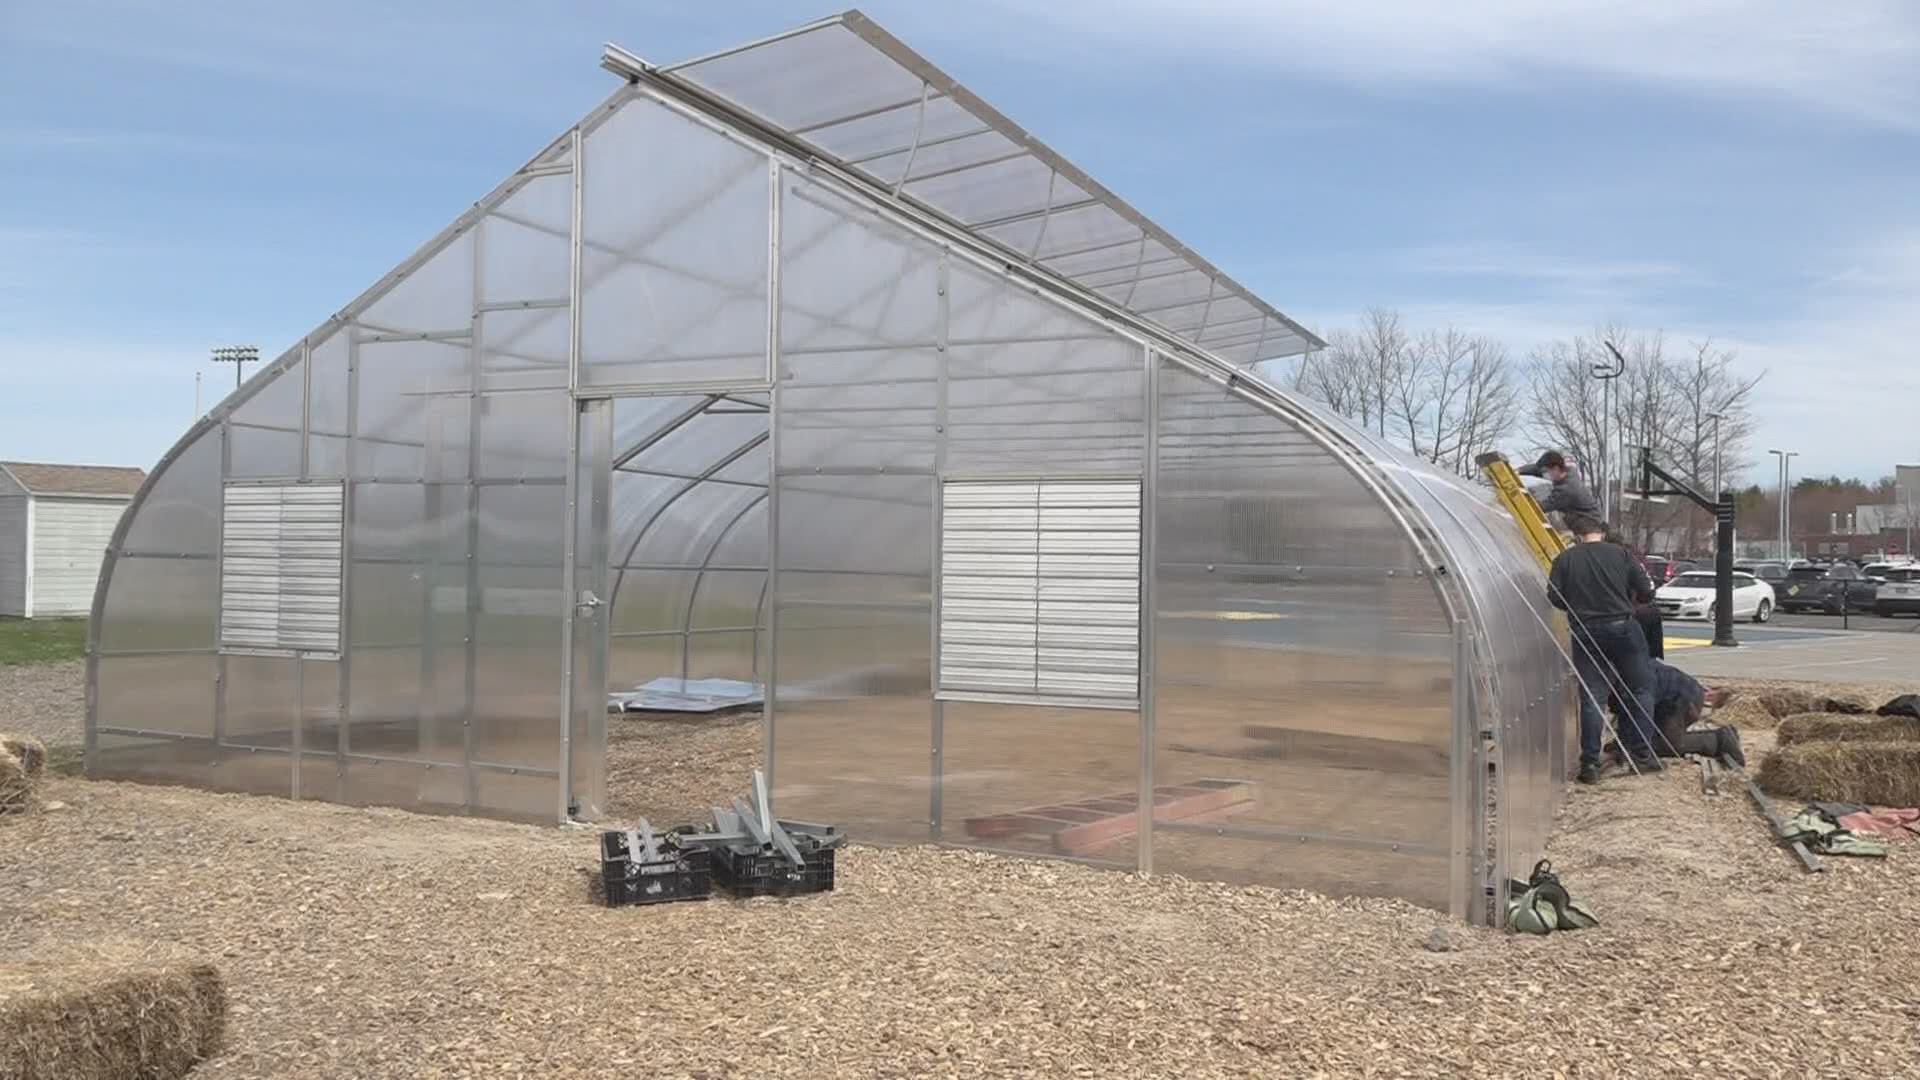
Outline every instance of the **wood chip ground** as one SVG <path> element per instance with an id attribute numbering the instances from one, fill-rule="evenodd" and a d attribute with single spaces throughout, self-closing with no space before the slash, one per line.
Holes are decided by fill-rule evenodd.
<path id="1" fill-rule="evenodd" d="M 944 850 L 854 848 L 842 854 L 839 890 L 823 897 L 608 910 L 588 903 L 586 876 L 596 868 L 593 833 L 125 784 L 52 779 L 44 794 L 65 807 L 0 822 L 0 963 L 72 940 L 143 942 L 212 960 L 225 976 L 232 1004 L 226 1052 L 194 1074 L 213 1080 L 242 1077 L 1598 1076 L 1867 1077 L 1913 1075 L 1919 1057 L 1920 843 L 1904 844 L 1885 862 L 1832 859 L 1828 874 L 1809 878 L 1774 844 L 1743 797 L 1703 798 L 1692 769 L 1572 790 L 1550 853 L 1565 883 L 1602 918 L 1600 929 L 1537 939 L 1462 929 L 1454 952 L 1425 947 L 1443 916 L 1399 902 L 1218 885 Z M 752 724 L 687 736 L 665 755 L 751 754 Z M 609 784 L 627 806 L 668 812 L 703 793 L 640 792 L 632 775 Z"/>

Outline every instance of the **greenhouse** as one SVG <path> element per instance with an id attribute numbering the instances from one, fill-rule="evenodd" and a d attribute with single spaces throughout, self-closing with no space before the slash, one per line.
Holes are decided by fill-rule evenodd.
<path id="1" fill-rule="evenodd" d="M 1262 378 L 1263 365 L 1318 348 L 1318 340 L 861 15 L 852 12 L 702 58 L 661 67 L 609 46 L 615 92 L 408 259 L 199 420 L 153 470 L 113 537 L 94 603 L 87 678 L 88 774 L 355 804 L 550 822 L 608 819 L 606 740 L 627 707 L 759 707 L 765 713 L 762 758 L 781 816 L 839 824 L 859 843 L 948 843 L 1206 878 L 1396 897 L 1488 922 L 1493 884 L 1541 852 L 1563 779 L 1571 692 L 1538 568 L 1514 524 L 1474 483 L 1436 472 Z"/>

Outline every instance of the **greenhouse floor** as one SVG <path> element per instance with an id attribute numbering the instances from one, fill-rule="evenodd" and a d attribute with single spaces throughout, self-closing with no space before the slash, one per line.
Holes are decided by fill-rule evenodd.
<path id="1" fill-rule="evenodd" d="M 1428 946 L 1443 917 L 1395 900 L 1344 900 L 926 848 L 845 851 L 836 892 L 818 898 L 604 909 L 587 901 L 594 838 L 585 832 L 59 777 L 41 795 L 63 806 L 0 821 L 0 962 L 110 942 L 213 961 L 227 978 L 232 1005 L 227 1052 L 194 1074 L 210 1078 L 432 1076 L 1395 1075 L 1881 1076 L 1902 1073 L 1920 1051 L 1920 1011 L 1909 990 L 1920 963 L 1920 843 L 1902 843 L 1888 861 L 1829 859 L 1826 875 L 1804 876 L 1740 794 L 1703 798 L 1693 769 L 1573 791 L 1552 849 L 1556 870 L 1603 921 L 1597 930 L 1532 939 L 1450 927 Z M 755 724 L 688 729 L 663 763 L 752 753 Z M 647 765 L 615 743 L 614 799 L 631 790 L 619 769 Z M 1755 752 L 1771 740 L 1755 723 L 1748 731 Z"/>

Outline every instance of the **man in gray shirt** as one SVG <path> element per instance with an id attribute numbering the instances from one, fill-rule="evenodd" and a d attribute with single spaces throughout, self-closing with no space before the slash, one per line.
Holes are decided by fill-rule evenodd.
<path id="1" fill-rule="evenodd" d="M 1555 557 L 1548 575 L 1549 602 L 1568 613 L 1572 639 L 1571 660 L 1580 684 L 1580 783 L 1591 784 L 1599 781 L 1603 740 L 1602 704 L 1617 692 L 1625 714 L 1617 734 L 1639 772 L 1659 771 L 1662 767 L 1650 744 L 1657 730 L 1654 725 L 1654 676 L 1646 638 L 1635 616 L 1635 605 L 1652 599 L 1653 587 L 1643 568 L 1624 547 L 1605 541 L 1606 526 L 1596 518 L 1576 514 L 1568 523 L 1578 542 Z"/>
<path id="2" fill-rule="evenodd" d="M 1549 513 L 1559 512 L 1569 519 L 1576 515 L 1601 518 L 1597 501 L 1578 476 L 1570 470 L 1563 454 L 1556 450 L 1547 450 L 1532 465 L 1520 466 L 1515 470 L 1518 475 L 1544 478 L 1553 484 L 1550 494 L 1542 501 L 1542 508 Z"/>

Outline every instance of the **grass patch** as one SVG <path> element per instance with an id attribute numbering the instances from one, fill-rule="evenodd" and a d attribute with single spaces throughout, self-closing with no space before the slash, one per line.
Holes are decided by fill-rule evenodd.
<path id="1" fill-rule="evenodd" d="M 51 618 L 30 620 L 8 617 L 0 619 L 0 666 L 49 663 L 79 659 L 84 655 L 87 621 L 81 618 Z"/>

